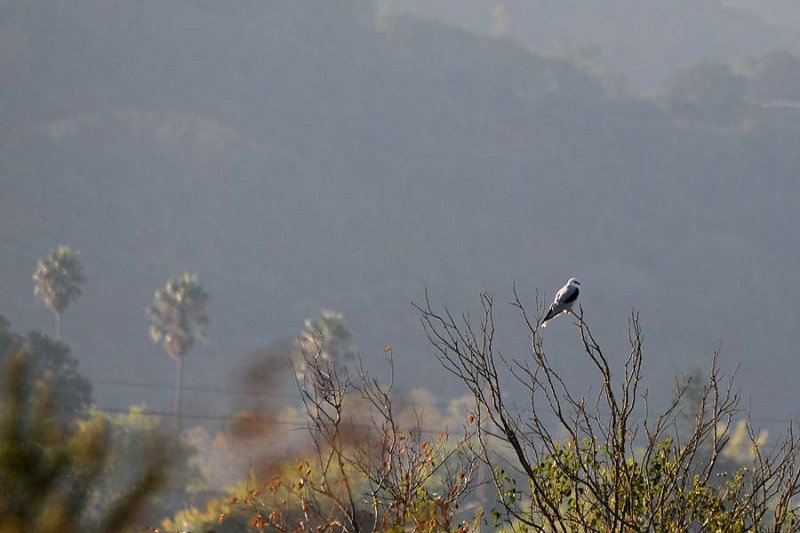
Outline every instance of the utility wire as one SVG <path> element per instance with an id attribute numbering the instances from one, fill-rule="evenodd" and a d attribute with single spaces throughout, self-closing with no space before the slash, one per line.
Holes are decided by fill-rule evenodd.
<path id="1" fill-rule="evenodd" d="M 235 396 L 256 397 L 267 397 L 289 399 L 298 399 L 300 395 L 266 390 L 245 390 L 221 387 L 207 386 L 189 386 L 183 385 L 183 390 L 188 391 Z M 174 385 L 138 382 L 119 380 L 98 379 L 91 380 L 93 385 L 98 385 L 106 387 L 133 388 L 174 391 Z M 797 419 L 798 415 L 787 416 L 783 417 L 777 416 L 761 416 L 749 418 L 742 418 L 758 424 L 786 424 Z M 413 402 L 416 406 L 435 408 L 450 408 L 457 399 L 452 401 L 420 402 Z M 473 401 L 468 399 L 464 402 L 471 405 Z"/>
<path id="2" fill-rule="evenodd" d="M 216 415 L 205 413 L 181 413 L 181 417 L 187 419 L 203 420 L 225 422 L 229 422 L 241 419 L 236 414 L 226 415 Z M 308 423 L 295 422 L 273 419 L 260 418 L 259 421 L 269 425 L 274 425 L 287 426 L 294 430 L 304 430 L 309 428 Z M 174 412 L 154 410 L 146 410 L 140 412 L 134 413 L 138 416 L 169 418 L 175 416 Z M 127 415 L 131 414 L 130 409 L 96 406 L 100 410 L 106 413 Z M 438 435 L 444 432 L 449 432 L 448 428 L 443 429 L 427 428 L 411 428 L 412 432 Z M 351 428 L 363 430 L 371 430 L 375 429 L 373 426 L 365 424 L 344 424 L 342 428 L 347 429 Z"/>

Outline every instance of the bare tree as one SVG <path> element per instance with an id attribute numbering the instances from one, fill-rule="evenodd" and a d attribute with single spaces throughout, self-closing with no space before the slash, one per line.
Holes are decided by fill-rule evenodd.
<path id="1" fill-rule="evenodd" d="M 279 477 L 266 484 L 266 496 L 250 497 L 247 504 L 256 515 L 249 523 L 258 529 L 276 531 L 329 531 L 358 533 L 384 531 L 443 532 L 468 530 L 466 523 L 455 518 L 460 503 L 472 484 L 477 457 L 467 442 L 475 436 L 475 428 L 466 424 L 461 438 L 453 439 L 447 430 L 432 432 L 422 427 L 421 416 L 410 425 L 400 424 L 392 402 L 393 362 L 391 348 L 385 351 L 390 376 L 387 384 L 369 377 L 361 365 L 354 375 L 350 375 L 330 357 L 326 357 L 322 339 L 316 337 L 313 342 L 304 344 L 303 372 L 297 372 L 298 386 L 302 398 L 312 450 L 311 456 L 298 460 L 296 473 L 300 475 L 289 480 Z"/>
<path id="2" fill-rule="evenodd" d="M 677 423 L 689 382 L 679 380 L 673 401 L 659 413 L 651 413 L 647 391 L 642 388 L 642 333 L 638 313 L 633 312 L 629 318 L 627 355 L 623 367 L 614 369 L 585 321 L 582 307 L 574 320 L 587 367 L 595 372 L 599 393 L 577 393 L 548 361 L 539 327 L 545 308 L 538 294 L 533 317 L 520 300 L 515 287 L 512 305 L 518 312 L 530 341 L 530 356 L 525 358 L 506 358 L 496 347 L 492 295 L 481 294 L 481 318 L 475 323 L 468 315 L 434 310 L 426 291 L 424 304 L 417 306 L 423 325 L 442 365 L 464 383 L 474 400 L 479 440 L 483 447 L 482 459 L 491 469 L 501 512 L 496 515 L 498 524 L 506 522 L 510 527 L 545 532 L 605 531 L 614 532 L 681 531 L 800 531 L 797 497 L 800 492 L 800 440 L 794 434 L 792 424 L 769 452 L 759 445 L 756 433 L 749 424 L 752 464 L 732 471 L 721 471 L 718 460 L 730 437 L 732 424 L 741 415 L 740 400 L 734 384 L 735 372 L 726 376 L 718 367 L 718 353 L 713 354 L 708 378 L 700 387 L 690 430 L 682 435 Z M 513 378 L 525 389 L 527 409 L 508 404 L 505 392 Z"/>

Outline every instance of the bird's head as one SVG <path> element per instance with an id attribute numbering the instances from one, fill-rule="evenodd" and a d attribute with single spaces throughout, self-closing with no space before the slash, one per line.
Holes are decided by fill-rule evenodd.
<path id="1" fill-rule="evenodd" d="M 567 283 L 569 285 L 578 286 L 579 288 L 581 284 L 579 280 L 575 278 L 570 278 Z"/>

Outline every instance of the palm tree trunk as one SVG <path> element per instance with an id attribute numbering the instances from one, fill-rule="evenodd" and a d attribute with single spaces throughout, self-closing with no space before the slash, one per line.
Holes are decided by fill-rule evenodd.
<path id="1" fill-rule="evenodd" d="M 56 339 L 60 341 L 62 340 L 62 315 L 59 311 L 55 313 L 56 323 Z"/>
<path id="2" fill-rule="evenodd" d="M 183 356 L 177 358 L 176 384 L 175 389 L 174 413 L 175 427 L 179 437 L 182 430 L 181 396 L 183 377 Z"/>

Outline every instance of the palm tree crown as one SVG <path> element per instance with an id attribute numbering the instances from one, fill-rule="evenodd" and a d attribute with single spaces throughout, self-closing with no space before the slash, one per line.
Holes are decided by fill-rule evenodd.
<path id="1" fill-rule="evenodd" d="M 335 361 L 340 363 L 344 360 L 352 359 L 355 355 L 355 344 L 352 339 L 352 335 L 346 324 L 343 313 L 329 309 L 323 309 L 318 317 L 305 320 L 304 327 L 297 338 L 300 350 L 318 350 L 321 359 Z"/>
<path id="2" fill-rule="evenodd" d="M 153 301 L 146 314 L 150 320 L 150 336 L 154 342 L 161 342 L 169 355 L 180 360 L 193 346 L 195 338 L 207 343 L 207 334 L 205 328 L 208 323 L 207 305 L 208 295 L 198 280 L 197 275 L 186 272 L 169 280 L 164 287 L 155 291 Z"/>
<path id="3" fill-rule="evenodd" d="M 61 339 L 61 316 L 68 306 L 81 295 L 81 285 L 85 283 L 84 269 L 78 253 L 67 246 L 59 245 L 47 257 L 39 260 L 33 275 L 35 283 L 34 294 L 39 297 L 46 307 L 56 315 L 57 323 L 57 337 Z"/>
<path id="4" fill-rule="evenodd" d="M 324 308 L 319 315 L 312 319 L 307 319 L 294 344 L 291 357 L 296 377 L 301 380 L 307 371 L 309 359 L 321 359 L 325 365 L 330 365 L 337 369 L 343 369 L 346 362 L 355 358 L 356 352 L 356 346 L 343 314 L 339 311 Z"/>

